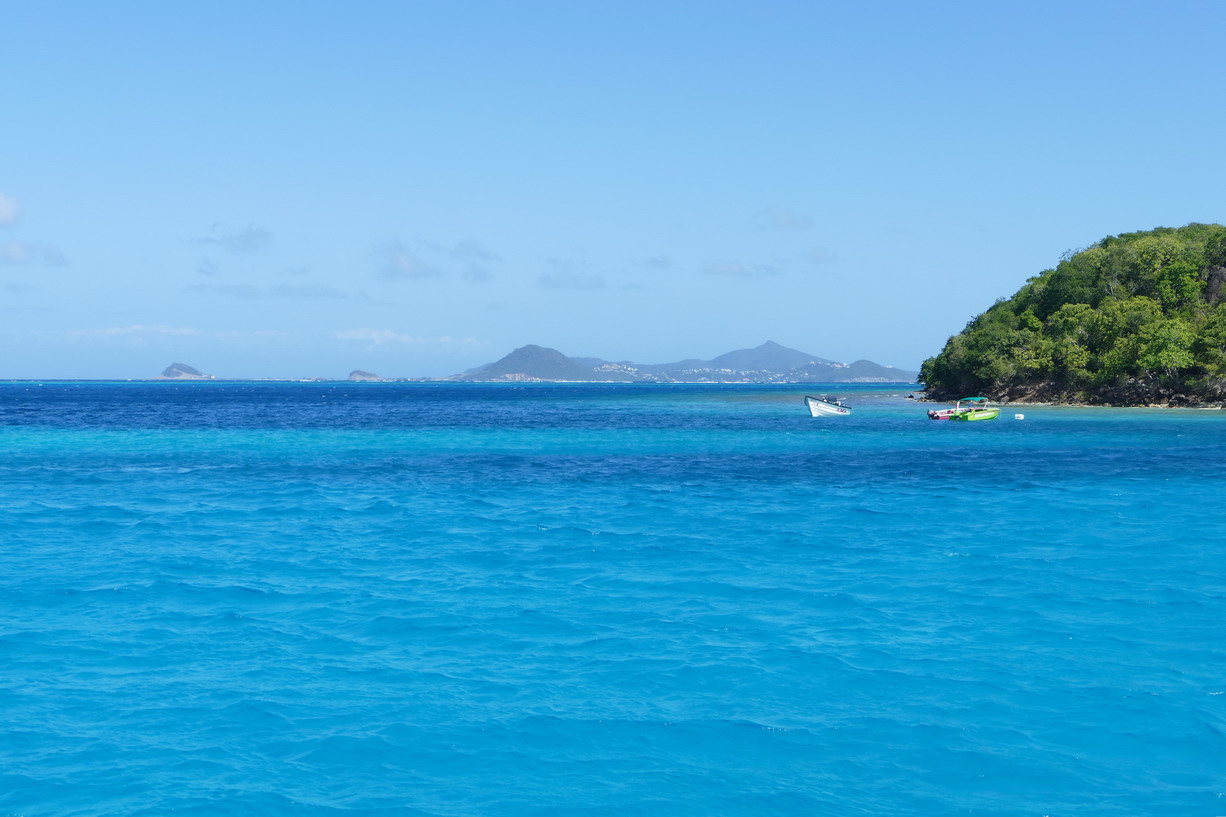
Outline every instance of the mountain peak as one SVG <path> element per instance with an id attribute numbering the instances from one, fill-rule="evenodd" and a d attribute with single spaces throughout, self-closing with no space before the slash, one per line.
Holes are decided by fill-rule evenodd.
<path id="1" fill-rule="evenodd" d="M 785 347 L 773 341 L 767 341 L 758 347 L 733 351 L 717 357 L 711 361 L 711 365 L 721 368 L 744 370 L 787 371 L 801 367 L 811 363 L 833 364 L 833 362 L 808 353 Z"/>
<path id="2" fill-rule="evenodd" d="M 579 364 L 555 349 L 529 344 L 516 349 L 501 359 L 484 367 L 467 373 L 459 378 L 467 380 L 547 380 L 580 381 L 593 379 L 592 369 Z"/>

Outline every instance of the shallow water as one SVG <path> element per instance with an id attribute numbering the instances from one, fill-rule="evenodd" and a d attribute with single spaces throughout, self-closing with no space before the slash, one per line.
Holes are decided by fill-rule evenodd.
<path id="1" fill-rule="evenodd" d="M 0 815 L 910 815 L 1226 815 L 1226 571 L 1223 567 L 1226 412 L 1025 407 L 1025 421 L 931 423 L 903 387 L 828 387 L 856 409 L 851 417 L 810 419 L 798 387 L 424 384 L 0 383 Z"/>

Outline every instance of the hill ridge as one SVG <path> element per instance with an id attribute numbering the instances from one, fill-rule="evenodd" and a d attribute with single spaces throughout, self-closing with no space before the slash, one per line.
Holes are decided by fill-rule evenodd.
<path id="1" fill-rule="evenodd" d="M 1226 403 L 1226 303 L 1220 303 L 1221 288 L 1226 281 L 1226 225 L 1192 223 L 1180 228 L 1165 228 L 1109 236 L 1077 252 L 1066 254 L 1057 265 L 1028 280 L 1012 297 L 998 301 L 948 340 L 941 352 L 922 363 L 920 376 L 931 399 L 950 399 L 979 393 L 997 400 L 1122 405 L 1198 405 Z"/>
<path id="2" fill-rule="evenodd" d="M 495 362 L 452 376 L 448 380 L 483 381 L 530 380 L 564 382 L 608 381 L 613 382 L 914 382 L 917 373 L 885 366 L 866 360 L 843 364 L 783 346 L 773 341 L 767 341 L 758 347 L 730 351 L 709 360 L 692 359 L 660 364 L 639 364 L 627 361 L 613 362 L 591 357 L 571 358 L 556 349 L 530 344 L 517 349 Z"/>

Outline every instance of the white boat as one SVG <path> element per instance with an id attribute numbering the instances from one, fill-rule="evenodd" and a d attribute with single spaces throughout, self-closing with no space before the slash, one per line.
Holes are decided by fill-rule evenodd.
<path id="1" fill-rule="evenodd" d="M 812 417 L 848 415 L 851 413 L 851 408 L 844 405 L 841 401 L 815 397 L 811 396 L 806 396 L 805 401 Z"/>

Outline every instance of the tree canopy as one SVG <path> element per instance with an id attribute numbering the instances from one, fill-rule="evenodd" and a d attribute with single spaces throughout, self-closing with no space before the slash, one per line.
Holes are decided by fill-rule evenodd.
<path id="1" fill-rule="evenodd" d="M 1032 400 L 1132 405 L 1157 403 L 1218 402 L 1226 397 L 1226 226 L 1194 223 L 1185 226 L 1109 236 L 1080 251 L 1066 254 L 1056 267 L 1028 280 L 1011 298 L 1000 300 L 970 322 L 962 332 L 950 338 L 941 352 L 923 363 L 920 376 L 931 398 L 950 399 L 969 394 L 984 394 L 999 400 Z"/>

